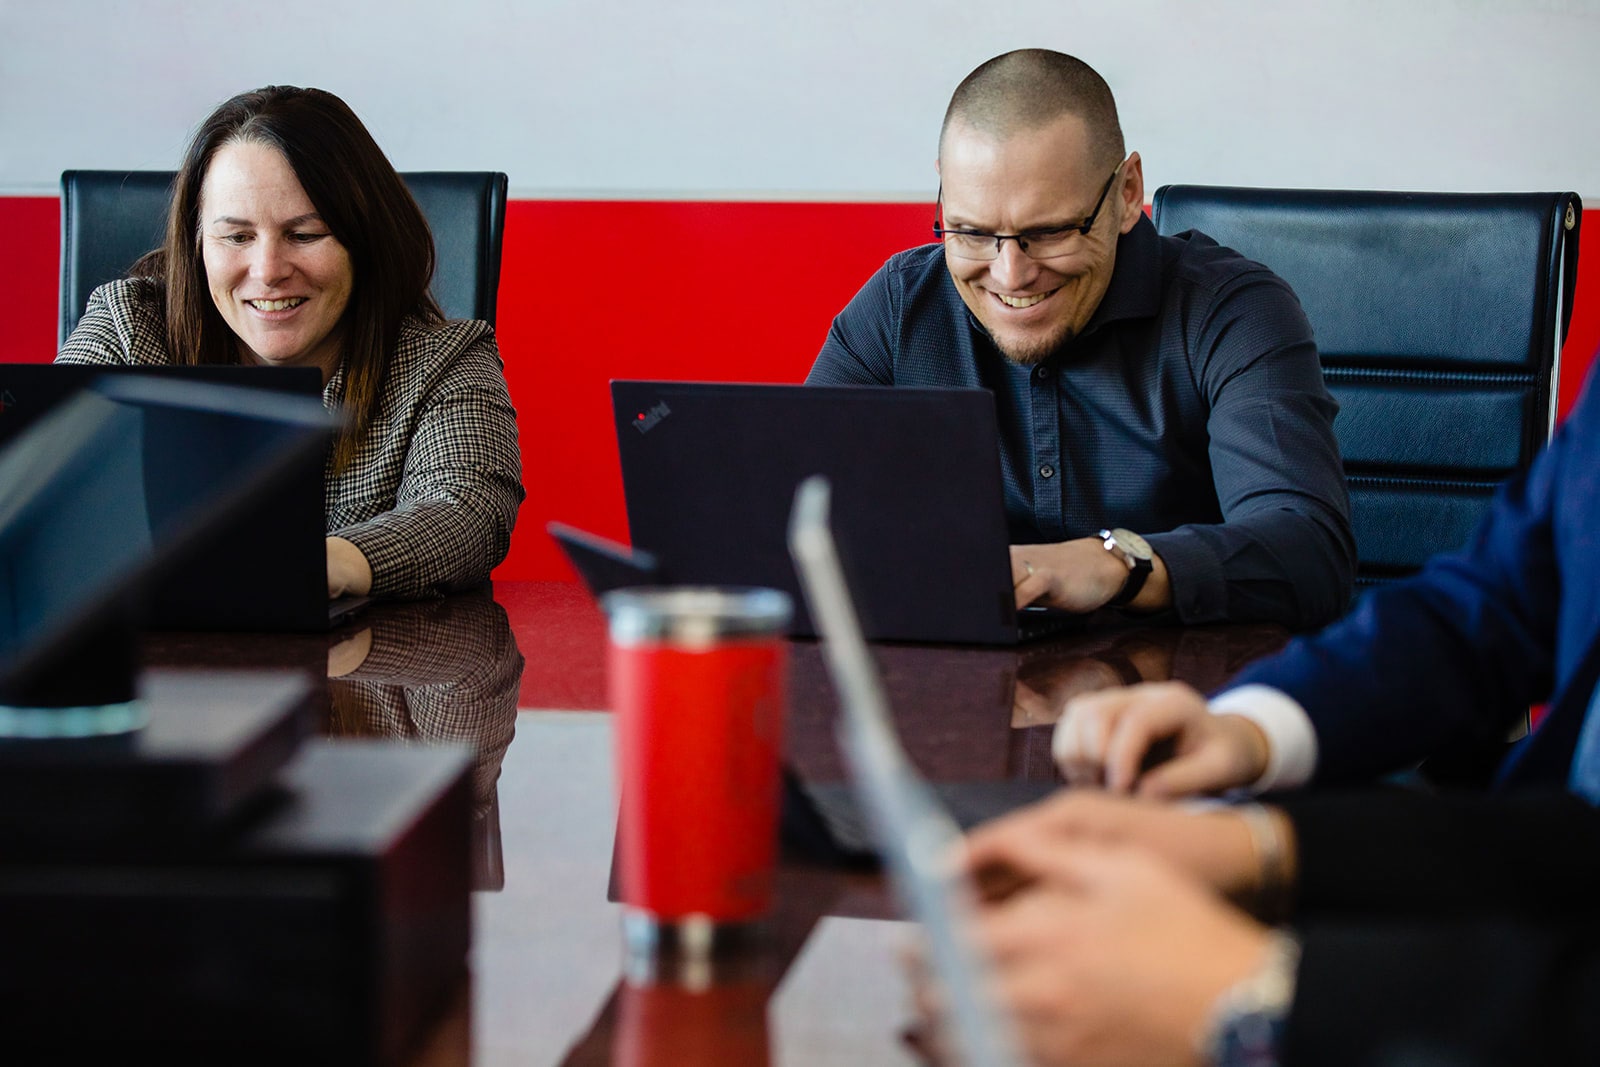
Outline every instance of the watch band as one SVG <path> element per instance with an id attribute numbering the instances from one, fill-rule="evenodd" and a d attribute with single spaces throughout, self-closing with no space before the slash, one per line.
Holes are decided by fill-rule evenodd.
<path id="1" fill-rule="evenodd" d="M 1113 553 L 1129 567 L 1129 574 L 1122 587 L 1104 606 L 1121 607 L 1131 602 L 1138 594 L 1153 571 L 1153 562 L 1149 556 L 1136 554 L 1123 544 L 1119 535 L 1126 533 L 1121 530 L 1102 529 L 1099 535 L 1106 550 Z M 1134 538 L 1141 543 L 1143 539 Z"/>

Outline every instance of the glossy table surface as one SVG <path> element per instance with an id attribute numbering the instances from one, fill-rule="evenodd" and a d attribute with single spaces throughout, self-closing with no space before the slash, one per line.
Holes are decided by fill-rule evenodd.
<path id="1" fill-rule="evenodd" d="M 323 731 L 337 736 L 387 736 L 411 743 L 466 742 L 476 747 L 472 976 L 451 1010 L 431 1025 L 413 1060 L 421 1064 L 888 1064 L 916 1062 L 898 1038 L 908 1007 L 895 951 L 908 934 L 878 875 L 832 868 L 788 851 L 779 872 L 778 903 L 754 942 L 719 966 L 707 984 L 625 973 L 617 904 L 608 899 L 615 820 L 610 717 L 604 710 L 605 620 L 581 586 L 561 583 L 500 583 L 492 591 L 429 602 L 376 605 L 355 622 L 330 635 L 149 635 L 144 654 L 151 665 L 291 669 L 326 679 Z M 926 776 L 939 782 L 1052 777 L 1050 727 L 1066 697 L 1135 680 L 1182 679 L 1204 689 L 1220 685 L 1245 663 L 1280 646 L 1286 635 L 1275 626 L 1092 627 L 1015 649 L 885 645 L 875 646 L 905 747 Z M 845 774 L 831 735 L 834 698 L 815 642 L 791 643 L 787 759 L 806 780 L 840 781 Z"/>

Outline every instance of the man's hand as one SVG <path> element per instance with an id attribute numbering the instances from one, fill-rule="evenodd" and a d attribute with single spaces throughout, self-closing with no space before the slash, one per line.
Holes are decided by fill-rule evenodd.
<path id="1" fill-rule="evenodd" d="M 975 929 L 976 941 L 991 963 L 997 999 L 1011 1019 L 1024 1056 L 1031 1064 L 1088 1067 L 1119 1065 L 1198 1065 L 1201 1061 L 1199 1044 L 1213 1007 L 1224 991 L 1262 965 L 1269 945 L 1267 929 L 1242 915 L 1147 852 L 1133 848 L 1083 843 L 1038 857 L 1049 868 L 1035 885 L 982 906 Z M 915 971 L 917 1006 L 937 1031 L 940 997 Z"/>
<path id="2" fill-rule="evenodd" d="M 1199 691 L 1181 683 L 1167 682 L 1102 691 L 1074 699 L 1066 705 L 1054 733 L 1053 754 L 1067 781 L 1077 784 L 1098 783 L 1115 792 L 1133 792 L 1152 797 L 1178 797 L 1250 785 L 1266 771 L 1271 749 L 1264 733 L 1250 720 L 1234 715 L 1213 715 Z M 1144 764 L 1158 745 L 1171 745 L 1171 757 L 1144 770 Z"/>
<path id="3" fill-rule="evenodd" d="M 372 572 L 366 557 L 354 544 L 342 538 L 328 536 L 326 540 L 327 552 L 328 589 L 330 599 L 345 595 L 364 596 L 371 592 Z"/>
<path id="4" fill-rule="evenodd" d="M 1016 604 L 1019 608 L 1035 603 L 1071 612 L 1086 613 L 1102 607 L 1122 589 L 1129 576 L 1129 568 L 1119 557 L 1106 550 L 1100 539 L 1091 537 L 1050 544 L 1011 545 L 1010 549 Z M 1144 611 L 1158 610 L 1171 605 L 1171 591 L 1165 566 L 1159 555 L 1153 558 L 1153 569 L 1139 593 L 1127 607 Z"/>
<path id="5" fill-rule="evenodd" d="M 1247 822 L 1236 812 L 1223 807 L 1198 811 L 1138 798 L 1117 797 L 1102 792 L 1066 789 L 1039 802 L 978 827 L 967 836 L 963 863 L 986 900 L 998 900 L 1048 881 L 1054 870 L 1055 856 L 1086 845 L 1132 845 L 1150 852 L 1197 882 L 1240 903 L 1253 900 L 1261 887 L 1260 861 Z"/>

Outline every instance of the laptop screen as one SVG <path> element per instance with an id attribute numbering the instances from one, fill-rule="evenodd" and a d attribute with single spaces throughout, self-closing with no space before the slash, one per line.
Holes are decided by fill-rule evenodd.
<path id="1" fill-rule="evenodd" d="M 328 609 L 325 567 L 324 455 L 308 453 L 301 458 L 295 477 L 280 479 L 232 516 L 230 528 L 192 558 L 183 578 L 150 588 L 147 624 L 156 629 L 270 631 L 327 629 Z M 146 367 L 0 363 L 0 389 L 9 399 L 0 411 L 0 446 L 18 436 L 65 401 L 98 381 L 170 382 L 175 387 L 196 383 L 215 383 L 258 395 L 264 405 L 290 394 L 321 402 L 321 373 L 315 368 L 223 366 Z M 245 423 L 213 424 L 214 418 L 199 409 L 180 417 L 173 411 L 146 425 L 140 439 L 149 483 L 150 529 L 158 541 L 183 524 L 173 521 L 194 494 L 227 485 L 250 464 L 266 428 Z M 253 561 L 249 568 L 238 565 L 243 557 Z"/>
<path id="2" fill-rule="evenodd" d="M 800 607 L 798 582 L 784 540 L 795 486 L 805 477 L 824 473 L 831 483 L 835 527 L 858 584 L 854 591 L 861 625 L 870 639 L 1006 644 L 1018 641 L 993 396 L 985 390 L 798 386 L 636 381 L 613 381 L 613 407 L 632 545 L 652 553 L 675 584 L 766 585 L 796 597 L 795 634 L 814 633 L 811 618 Z"/>
<path id="3" fill-rule="evenodd" d="M 57 407 L 0 452 L 0 704 L 53 706 L 109 700 L 128 687 L 125 645 L 113 635 L 128 625 L 136 596 L 151 578 L 195 551 L 233 511 L 271 489 L 308 456 L 320 456 L 333 423 L 318 402 L 225 387 L 165 381 L 121 379 L 102 383 Z M 207 459 L 225 448 L 236 459 L 223 470 Z"/>

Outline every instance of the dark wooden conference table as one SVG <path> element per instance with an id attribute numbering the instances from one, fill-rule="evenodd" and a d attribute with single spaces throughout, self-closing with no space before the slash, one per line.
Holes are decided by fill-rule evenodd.
<path id="1" fill-rule="evenodd" d="M 909 1014 L 897 953 L 908 932 L 878 874 L 829 865 L 789 849 L 780 867 L 777 904 L 755 942 L 720 965 L 707 986 L 627 973 L 617 904 L 608 899 L 615 822 L 610 721 L 604 693 L 605 627 L 602 615 L 579 584 L 526 582 L 430 602 L 381 604 L 333 635 L 150 635 L 145 654 L 150 665 L 291 669 L 326 679 L 325 733 L 341 736 L 387 736 L 413 743 L 466 742 L 476 747 L 473 923 L 470 978 L 415 1051 L 414 1064 L 536 1065 L 541 1064 L 908 1064 L 917 1062 L 899 1036 Z M 1014 649 L 900 645 L 875 646 L 905 747 L 924 774 L 935 781 L 1054 778 L 1048 747 L 1054 716 L 1069 695 L 1137 680 L 1182 679 L 1204 689 L 1220 685 L 1248 661 L 1279 648 L 1287 635 L 1272 625 L 1185 627 L 1136 625 L 1089 628 Z M 787 761 L 808 781 L 839 781 L 846 776 L 831 735 L 835 701 L 815 642 L 791 644 Z"/>

